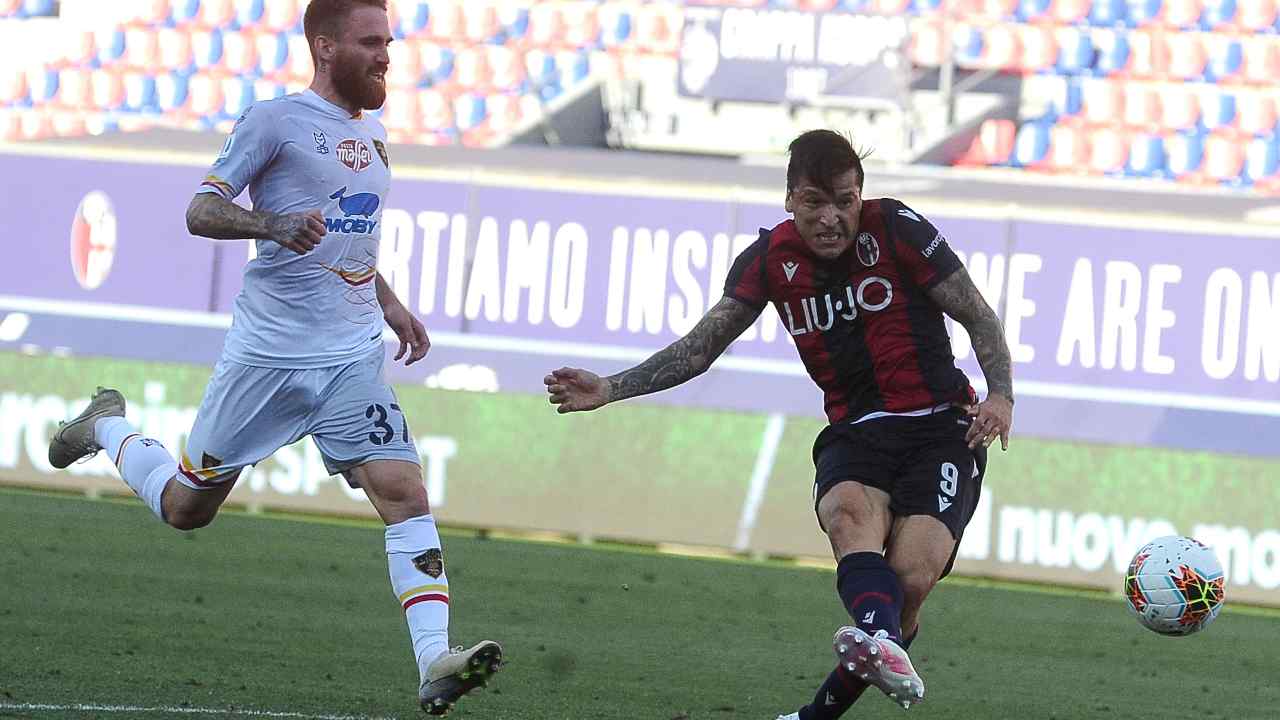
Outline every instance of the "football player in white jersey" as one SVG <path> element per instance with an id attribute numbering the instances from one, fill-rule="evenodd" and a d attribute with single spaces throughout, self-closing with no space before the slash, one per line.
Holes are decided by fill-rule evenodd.
<path id="1" fill-rule="evenodd" d="M 405 614 L 420 675 L 419 702 L 428 714 L 445 715 L 461 695 L 485 684 L 502 663 L 501 646 L 486 640 L 466 650 L 451 650 L 448 641 L 449 588 L 441 545 L 422 479 L 419 456 L 393 391 L 383 378 L 382 326 L 385 321 L 401 341 L 395 359 L 410 364 L 424 358 L 430 344 L 425 328 L 397 298 L 377 271 L 378 227 L 391 182 L 384 128 L 362 112 L 384 104 L 391 35 L 385 0 L 311 0 L 303 21 L 316 69 L 313 84 L 304 92 L 254 104 L 242 115 L 187 211 L 188 229 L 195 235 L 216 239 L 254 239 L 257 253 L 246 267 L 243 288 L 236 299 L 232 325 L 183 452 L 178 459 L 125 421 L 125 399 L 115 390 L 100 388 L 83 414 L 61 426 L 50 444 L 50 462 L 60 468 L 105 448 L 127 484 L 159 518 L 177 529 L 197 529 L 211 522 L 242 470 L 309 434 L 318 447 L 328 470 L 363 489 L 386 525 L 385 539 L 392 586 Z M 231 201 L 247 188 L 254 208 L 249 211 Z"/>

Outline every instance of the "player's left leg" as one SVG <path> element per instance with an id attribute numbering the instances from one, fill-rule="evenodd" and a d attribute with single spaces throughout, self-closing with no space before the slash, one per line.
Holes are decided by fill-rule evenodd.
<path id="1" fill-rule="evenodd" d="M 449 609 L 449 583 L 440 538 L 425 490 L 418 453 L 406 421 L 392 389 L 382 379 L 382 354 L 378 354 L 334 371 L 310 431 L 331 474 L 342 473 L 352 485 L 363 489 L 386 525 L 385 540 L 391 584 L 405 615 L 420 676 L 419 703 L 428 714 L 444 715 L 462 695 L 484 685 L 501 664 L 501 647 L 487 640 L 461 652 L 450 651 L 448 635 Z"/>

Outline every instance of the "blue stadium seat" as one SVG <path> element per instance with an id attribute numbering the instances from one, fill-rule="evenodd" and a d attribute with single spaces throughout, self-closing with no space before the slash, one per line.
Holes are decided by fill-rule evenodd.
<path id="1" fill-rule="evenodd" d="M 982 31 L 977 26 L 965 24 L 959 24 L 952 32 L 953 56 L 955 61 L 964 66 L 972 67 L 980 61 L 982 55 L 984 44 Z"/>
<path id="2" fill-rule="evenodd" d="M 227 78 L 222 81 L 222 92 L 225 99 L 225 104 L 222 112 L 225 117 L 232 119 L 238 118 L 256 99 L 256 90 L 254 81 L 250 79 L 234 78 Z"/>
<path id="3" fill-rule="evenodd" d="M 200 0 L 173 0 L 172 13 L 173 21 L 178 24 L 191 22 L 197 19 L 200 11 Z"/>
<path id="4" fill-rule="evenodd" d="M 169 72 L 157 76 L 155 80 L 157 92 L 157 102 L 159 109 L 163 112 L 170 112 L 186 106 L 189 93 L 189 75 L 183 72 Z"/>
<path id="5" fill-rule="evenodd" d="M 155 77 L 141 72 L 127 73 L 124 78 L 125 92 L 125 108 L 131 112 L 159 111 L 157 102 L 158 96 Z"/>
<path id="6" fill-rule="evenodd" d="M 1231 125 L 1236 118 L 1236 98 L 1232 93 L 1210 88 L 1203 91 L 1200 97 L 1201 107 L 1201 127 L 1208 131 Z"/>
<path id="7" fill-rule="evenodd" d="M 289 55 L 289 45 L 287 33 L 264 33 L 256 36 L 256 43 L 260 69 L 263 74 L 272 74 L 287 66 Z"/>
<path id="8" fill-rule="evenodd" d="M 1127 5 L 1127 0 L 1094 0 L 1088 17 L 1089 25 L 1104 27 L 1111 27 L 1123 24 L 1127 21 L 1128 16 Z"/>
<path id="9" fill-rule="evenodd" d="M 1162 0 L 1127 0 L 1127 20 L 1131 27 L 1142 27 L 1154 23 L 1159 19 L 1162 9 Z"/>
<path id="10" fill-rule="evenodd" d="M 455 55 L 453 50 L 447 47 L 430 43 L 425 43 L 421 51 L 421 55 L 426 82 L 431 86 L 448 80 L 454 75 Z"/>
<path id="11" fill-rule="evenodd" d="M 457 97 L 454 102 L 454 112 L 457 128 L 464 132 L 478 126 L 484 121 L 486 114 L 486 102 L 484 96 L 468 93 Z"/>
<path id="12" fill-rule="evenodd" d="M 30 101 L 37 105 L 46 103 L 52 100 L 57 96 L 59 89 L 60 75 L 58 70 L 46 67 L 35 67 L 27 72 L 27 85 Z"/>
<path id="13" fill-rule="evenodd" d="M 586 78 L 590 71 L 589 54 L 586 50 L 571 50 L 555 54 L 555 62 L 561 82 L 566 85 L 572 85 Z"/>
<path id="14" fill-rule="evenodd" d="M 1205 135 L 1198 132 L 1191 133 L 1177 133 L 1169 137 L 1165 144 L 1167 169 L 1173 177 L 1178 178 L 1198 172 L 1203 164 L 1204 155 Z"/>
<path id="15" fill-rule="evenodd" d="M 99 64 L 106 65 L 119 60 L 124 54 L 126 47 L 126 34 L 123 28 L 115 26 L 110 26 L 95 30 L 95 42 L 97 49 L 97 59 Z"/>
<path id="16" fill-rule="evenodd" d="M 1078 78 L 1065 76 L 1054 76 L 1045 80 L 1052 85 L 1050 105 L 1054 118 L 1069 117 L 1079 114 L 1083 105 L 1081 84 Z"/>
<path id="17" fill-rule="evenodd" d="M 1065 74 L 1079 74 L 1092 70 L 1095 57 L 1095 50 L 1091 36 L 1087 30 L 1076 28 L 1064 28 L 1059 36 L 1060 46 L 1057 67 L 1058 72 Z"/>
<path id="18" fill-rule="evenodd" d="M 1124 175 L 1140 177 L 1159 177 L 1166 175 L 1166 153 L 1164 145 L 1164 139 L 1159 135 L 1144 133 L 1139 133 L 1132 138 Z"/>
<path id="19" fill-rule="evenodd" d="M 399 4 L 399 21 L 397 29 L 401 37 L 416 37 L 424 32 L 428 24 L 430 10 L 427 2 L 416 2 L 409 4 L 403 3 Z"/>
<path id="20" fill-rule="evenodd" d="M 1046 15 L 1051 9 L 1053 4 L 1053 0 L 1020 0 L 1016 14 L 1017 18 L 1022 22 L 1026 22 L 1038 19 Z"/>
<path id="21" fill-rule="evenodd" d="M 261 21 L 264 11 L 265 0 L 235 0 L 235 20 L 237 28 L 243 28 L 256 25 Z"/>
<path id="22" fill-rule="evenodd" d="M 1236 76 L 1242 71 L 1244 58 L 1242 42 L 1234 38 L 1222 38 L 1209 43 L 1209 58 L 1205 71 L 1205 80 L 1209 82 L 1218 83 Z"/>
<path id="23" fill-rule="evenodd" d="M 1207 31 L 1213 30 L 1222 25 L 1228 25 L 1234 22 L 1238 9 L 1237 0 L 1201 0 L 1204 8 L 1200 20 L 1200 28 Z"/>
<path id="24" fill-rule="evenodd" d="M 53 0 L 25 0 L 19 12 L 21 16 L 30 17 L 38 17 L 51 16 L 55 14 L 56 4 Z"/>
<path id="25" fill-rule="evenodd" d="M 194 31 L 191 35 L 195 68 L 201 70 L 217 66 L 221 63 L 223 54 L 223 41 L 222 32 L 217 29 L 203 31 Z"/>
<path id="26" fill-rule="evenodd" d="M 1273 136 L 1269 138 L 1254 138 L 1248 145 L 1246 151 L 1246 161 L 1244 174 L 1252 183 L 1280 176 L 1280 138 Z"/>
<path id="27" fill-rule="evenodd" d="M 1013 155 L 1009 163 L 1015 167 L 1025 167 L 1037 164 L 1044 160 L 1049 150 L 1050 127 L 1048 123 L 1036 121 L 1023 123 L 1016 136 Z"/>
<path id="28" fill-rule="evenodd" d="M 1092 35 L 1092 40 L 1095 46 L 1096 52 L 1092 73 L 1097 76 L 1104 77 L 1124 71 L 1129 62 L 1130 48 L 1127 32 L 1118 29 L 1113 31 L 1102 31 Z"/>

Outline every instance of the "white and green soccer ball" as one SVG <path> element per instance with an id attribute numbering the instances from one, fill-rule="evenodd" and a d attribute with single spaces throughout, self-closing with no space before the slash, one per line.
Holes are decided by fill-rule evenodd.
<path id="1" fill-rule="evenodd" d="M 1182 636 L 1197 632 L 1211 623 L 1220 612 L 1224 599 L 1224 575 L 1221 565 L 1211 549 L 1193 538 L 1178 536 L 1167 536 L 1154 539 L 1138 550 L 1128 568 L 1125 579 L 1124 590 L 1130 611 L 1143 626 L 1161 635 Z"/>

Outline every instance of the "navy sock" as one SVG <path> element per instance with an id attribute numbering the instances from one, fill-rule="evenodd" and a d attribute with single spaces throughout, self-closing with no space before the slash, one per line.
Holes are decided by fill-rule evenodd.
<path id="1" fill-rule="evenodd" d="M 903 591 L 896 573 L 890 568 L 882 555 L 874 552 L 860 552 L 847 554 L 839 562 L 837 570 L 837 590 L 846 609 L 857 626 L 870 635 L 882 629 L 896 642 L 902 643 L 900 626 Z"/>
<path id="2" fill-rule="evenodd" d="M 865 682 L 851 674 L 838 664 L 819 689 L 811 703 L 799 710 L 800 720 L 835 720 L 843 715 L 857 700 L 868 686 Z M 918 628 L 900 644 L 907 650 L 918 634 Z"/>

